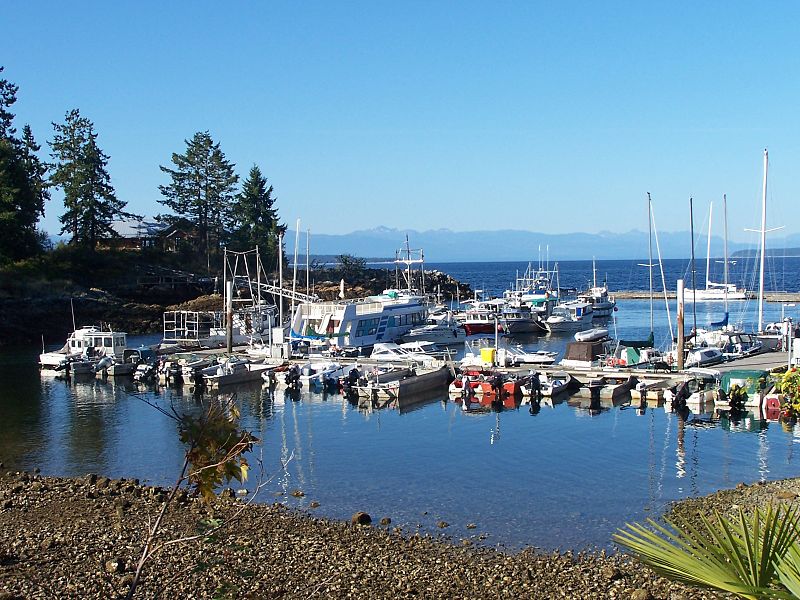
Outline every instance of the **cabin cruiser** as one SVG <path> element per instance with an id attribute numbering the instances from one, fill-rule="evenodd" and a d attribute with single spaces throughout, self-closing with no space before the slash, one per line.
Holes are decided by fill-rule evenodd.
<path id="1" fill-rule="evenodd" d="M 294 313 L 289 334 L 291 339 L 316 339 L 327 338 L 335 341 L 338 346 L 371 347 L 377 343 L 394 340 L 409 332 L 412 328 L 425 323 L 427 311 L 424 296 L 418 294 L 413 290 L 386 289 L 382 294 L 358 299 L 321 302 L 304 302 L 298 305 Z"/>
<path id="2" fill-rule="evenodd" d="M 759 353 L 763 351 L 763 343 L 757 335 L 745 333 L 729 325 L 727 325 L 717 330 L 712 330 L 698 329 L 694 335 L 694 341 L 696 346 L 712 346 L 720 349 L 727 359 L 739 358 Z"/>
<path id="3" fill-rule="evenodd" d="M 427 341 L 443 346 L 463 343 L 466 336 L 466 332 L 448 311 L 444 317 L 437 319 L 429 317 L 428 321 L 423 325 L 411 328 L 408 332 L 399 338 L 401 342 Z"/>
<path id="4" fill-rule="evenodd" d="M 41 353 L 39 357 L 39 363 L 43 369 L 54 370 L 61 370 L 66 368 L 67 364 L 78 361 L 82 359 L 95 360 L 105 357 L 113 357 L 122 360 L 123 354 L 127 346 L 126 334 L 122 332 L 105 331 L 95 326 L 84 326 L 70 334 L 64 346 L 58 351 Z"/>
<path id="5" fill-rule="evenodd" d="M 538 313 L 532 310 L 529 306 L 522 305 L 518 307 L 510 306 L 503 307 L 500 313 L 499 323 L 500 327 L 505 333 L 510 335 L 521 334 L 546 333 L 547 331 L 540 318 Z"/>
<path id="6" fill-rule="evenodd" d="M 550 316 L 545 319 L 544 323 L 548 330 L 554 333 L 578 331 L 591 328 L 593 315 L 592 305 L 587 302 L 579 300 L 574 300 L 560 303 L 554 307 Z"/>
<path id="7" fill-rule="evenodd" d="M 384 363 L 389 362 L 404 363 L 422 365 L 429 365 L 443 357 L 443 354 L 436 345 L 430 342 L 411 342 L 403 344 L 385 343 L 374 344 L 370 359 Z"/>
<path id="8" fill-rule="evenodd" d="M 588 303 L 592 308 L 592 315 L 594 319 L 601 318 L 610 317 L 616 306 L 616 302 L 614 296 L 609 296 L 608 289 L 606 285 L 590 287 L 586 292 L 578 295 L 578 299 Z"/>

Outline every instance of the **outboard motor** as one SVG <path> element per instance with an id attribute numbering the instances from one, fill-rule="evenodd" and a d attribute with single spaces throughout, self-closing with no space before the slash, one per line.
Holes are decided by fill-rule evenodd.
<path id="1" fill-rule="evenodd" d="M 674 396 L 672 400 L 672 407 L 673 411 L 677 412 L 686 408 L 687 406 L 687 399 L 690 397 L 691 393 L 689 389 L 688 382 L 684 381 L 678 385 Z"/>
<path id="2" fill-rule="evenodd" d="M 107 356 L 98 361 L 98 362 L 95 366 L 95 372 L 100 372 L 104 371 L 113 364 L 113 358 Z"/>
<path id="3" fill-rule="evenodd" d="M 503 393 L 503 384 L 504 383 L 502 374 L 498 372 L 493 377 L 491 383 L 493 391 L 499 396 Z"/>
<path id="4" fill-rule="evenodd" d="M 292 365 L 287 371 L 285 377 L 285 382 L 288 388 L 298 388 L 300 384 L 300 371 L 297 365 Z"/>

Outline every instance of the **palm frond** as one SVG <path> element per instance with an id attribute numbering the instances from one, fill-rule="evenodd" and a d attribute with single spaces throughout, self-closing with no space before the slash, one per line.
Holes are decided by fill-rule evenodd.
<path id="1" fill-rule="evenodd" d="M 744 598 L 797 598 L 771 586 L 783 582 L 783 576 L 790 580 L 793 572 L 800 583 L 800 550 L 795 563 L 786 562 L 780 578 L 775 566 L 787 554 L 798 534 L 798 513 L 794 510 L 773 510 L 770 505 L 764 513 L 758 508 L 748 517 L 740 509 L 738 518 L 732 521 L 715 512 L 714 521 L 699 513 L 697 523 L 686 520 L 675 522 L 665 519 L 668 528 L 648 519 L 649 528 L 638 524 L 629 524 L 613 536 L 616 543 L 628 549 L 657 572 L 671 579 L 692 585 L 730 592 Z"/>

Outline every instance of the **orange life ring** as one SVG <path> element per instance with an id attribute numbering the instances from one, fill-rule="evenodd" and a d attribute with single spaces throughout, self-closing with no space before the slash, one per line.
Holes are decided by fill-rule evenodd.
<path id="1" fill-rule="evenodd" d="M 610 367 L 615 365 L 615 359 L 612 357 L 608 357 L 606 360 L 606 365 Z"/>

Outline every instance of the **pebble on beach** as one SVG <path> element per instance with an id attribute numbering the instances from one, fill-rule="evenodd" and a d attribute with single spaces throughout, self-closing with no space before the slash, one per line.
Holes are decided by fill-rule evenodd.
<path id="1" fill-rule="evenodd" d="M 215 523 L 232 523 L 209 536 L 190 543 L 165 546 L 145 569 L 142 587 L 137 590 L 137 598 L 357 598 L 517 598 L 634 599 L 715 598 L 714 593 L 688 588 L 663 579 L 624 555 L 542 553 L 530 548 L 513 554 L 483 547 L 468 540 L 444 540 L 417 533 L 409 535 L 397 528 L 375 528 L 316 518 L 277 504 L 246 504 L 231 492 L 222 493 L 212 505 L 191 501 L 171 504 L 158 542 L 196 535 Z M 145 487 L 130 481 L 112 480 L 94 475 L 78 479 L 54 478 L 13 473 L 0 479 L 0 497 L 14 501 L 0 512 L 0 597 L 43 598 L 116 598 L 128 592 L 143 546 L 148 519 L 152 522 L 162 505 L 157 501 L 167 490 Z M 351 523 L 365 525 L 373 521 L 366 512 L 354 512 Z M 388 526 L 391 520 L 384 516 L 380 524 Z"/>

